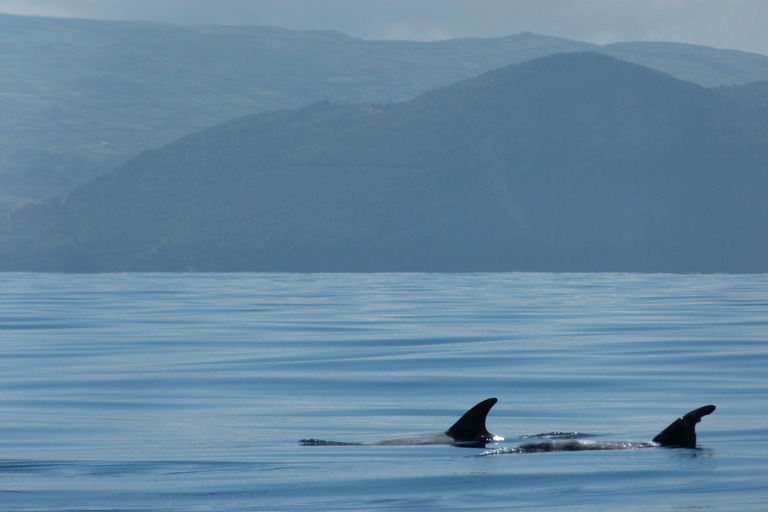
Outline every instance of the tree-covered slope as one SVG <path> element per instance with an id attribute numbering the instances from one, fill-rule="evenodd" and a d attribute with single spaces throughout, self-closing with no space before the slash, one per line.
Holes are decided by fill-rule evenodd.
<path id="1" fill-rule="evenodd" d="M 120 168 L 60 199 L 15 211 L 0 227 L 0 268 L 10 270 L 101 271 L 170 270 L 285 271 L 529 271 L 768 272 L 768 121 L 764 113 L 751 111 L 713 91 L 643 67 L 598 54 L 560 54 L 500 69 L 389 107 L 320 104 L 237 119 L 188 136 L 159 150 L 145 152 Z"/>

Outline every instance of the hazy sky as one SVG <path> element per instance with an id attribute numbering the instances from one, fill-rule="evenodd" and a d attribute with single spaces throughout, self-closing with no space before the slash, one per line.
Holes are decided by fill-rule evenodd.
<path id="1" fill-rule="evenodd" d="M 32 15 L 161 21 L 182 24 L 249 24 L 272 25 L 297 29 L 332 29 L 365 39 L 398 39 L 431 40 L 462 37 L 497 37 L 529 31 L 541 34 L 598 43 L 622 41 L 675 41 L 768 54 L 768 0 L 0 0 L 0 12 Z"/>

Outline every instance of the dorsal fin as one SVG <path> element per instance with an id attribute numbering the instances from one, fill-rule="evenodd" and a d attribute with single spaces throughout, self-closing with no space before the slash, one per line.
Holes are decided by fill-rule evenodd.
<path id="1" fill-rule="evenodd" d="M 656 436 L 652 441 L 664 446 L 691 448 L 695 448 L 696 444 L 696 438 L 695 425 L 700 422 L 703 416 L 711 414 L 716 408 L 714 405 L 707 405 L 690 412 L 676 420 Z"/>
<path id="2" fill-rule="evenodd" d="M 497 398 L 489 398 L 477 404 L 464 414 L 446 433 L 450 437 L 459 442 L 484 441 L 492 441 L 495 437 L 486 430 L 486 418 L 489 411 L 497 402 Z"/>

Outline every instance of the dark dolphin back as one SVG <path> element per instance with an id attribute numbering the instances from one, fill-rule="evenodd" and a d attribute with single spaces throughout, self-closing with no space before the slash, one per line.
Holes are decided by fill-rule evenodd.
<path id="1" fill-rule="evenodd" d="M 497 402 L 497 398 L 489 398 L 477 404 L 464 414 L 446 433 L 449 436 L 458 442 L 492 441 L 494 436 L 486 430 L 486 417 L 490 410 Z"/>
<path id="2" fill-rule="evenodd" d="M 676 420 L 655 437 L 652 441 L 664 446 L 675 447 L 692 448 L 696 448 L 696 438 L 695 425 L 700 422 L 703 416 L 711 414 L 716 408 L 714 405 L 707 405 L 690 412 Z"/>

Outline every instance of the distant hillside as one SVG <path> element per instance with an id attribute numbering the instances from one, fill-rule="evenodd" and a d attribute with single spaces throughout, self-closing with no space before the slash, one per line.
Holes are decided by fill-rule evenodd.
<path id="1" fill-rule="evenodd" d="M 615 271 L 662 272 L 767 272 L 768 260 L 768 118 L 701 87 L 643 67 L 596 53 L 555 55 L 503 68 L 426 94 L 407 102 L 381 108 L 323 103 L 296 110 L 284 110 L 237 119 L 182 138 L 160 150 L 147 151 L 120 168 L 60 199 L 19 210 L 0 224 L 0 269 L 60 271 Z"/>
<path id="2" fill-rule="evenodd" d="M 0 15 L 0 203 L 0 208 L 61 194 L 135 156 L 141 150 L 159 147 L 182 136 L 228 119 L 279 108 L 293 108 L 324 100 L 339 103 L 387 103 L 411 98 L 430 90 L 492 69 L 559 52 L 598 50 L 668 72 L 674 76 L 709 86 L 768 80 L 768 56 L 687 45 L 640 43 L 600 46 L 526 33 L 499 39 L 467 39 L 429 43 L 394 41 L 364 41 L 333 32 L 301 32 L 268 27 L 184 27 L 164 24 L 27 17 Z"/>
<path id="3" fill-rule="evenodd" d="M 734 101 L 741 103 L 747 107 L 753 109 L 763 109 L 768 110 L 768 81 L 752 83 L 727 87 L 726 86 L 715 88 L 717 92 Z"/>
<path id="4" fill-rule="evenodd" d="M 727 86 L 766 80 L 768 56 L 734 50 L 720 50 L 709 47 L 678 43 L 656 42 L 628 42 L 611 44 L 599 47 L 598 51 L 631 62 L 664 72 L 682 80 L 689 81 L 708 87 Z"/>

